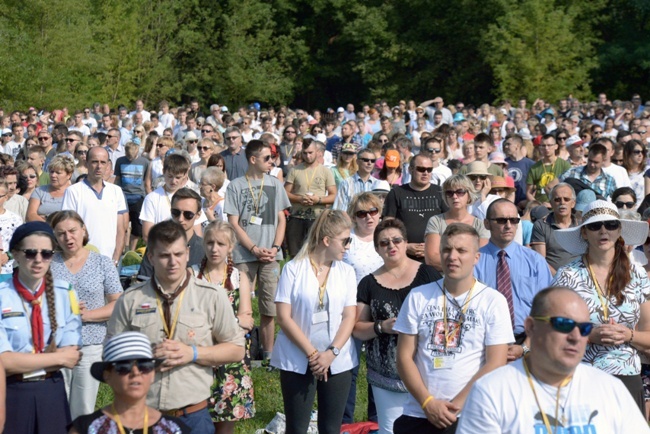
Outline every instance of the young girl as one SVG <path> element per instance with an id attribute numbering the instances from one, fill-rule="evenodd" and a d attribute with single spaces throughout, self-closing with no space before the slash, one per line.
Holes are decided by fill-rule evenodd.
<path id="1" fill-rule="evenodd" d="M 234 266 L 231 258 L 231 254 L 237 241 L 234 229 L 229 223 L 215 219 L 205 228 L 203 241 L 205 252 L 205 257 L 200 266 L 194 266 L 193 270 L 197 278 L 222 286 L 226 290 L 240 327 L 247 333 L 253 329 L 254 325 L 251 300 L 250 285 L 246 273 L 240 273 Z M 254 397 L 249 349 L 250 341 L 248 341 L 246 356 L 240 363 L 227 364 L 214 370 L 215 380 L 212 390 L 212 396 L 209 407 L 215 426 L 216 434 L 234 434 L 235 422 L 240 420 L 252 418 L 255 414 Z"/>

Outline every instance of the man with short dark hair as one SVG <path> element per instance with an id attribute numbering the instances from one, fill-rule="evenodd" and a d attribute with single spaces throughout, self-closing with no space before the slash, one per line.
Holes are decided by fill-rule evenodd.
<path id="1" fill-rule="evenodd" d="M 241 361 L 245 353 L 245 341 L 237 322 L 227 294 L 222 287 L 196 279 L 188 268 L 189 251 L 186 230 L 179 224 L 172 221 L 164 221 L 154 226 L 151 231 L 147 255 L 153 267 L 154 273 L 151 279 L 131 287 L 118 299 L 108 324 L 107 337 L 113 336 L 123 332 L 136 330 L 145 333 L 154 346 L 154 357 L 163 359 L 161 367 L 156 373 L 147 397 L 147 405 L 179 418 L 196 433 L 214 433 L 214 428 L 208 408 L 213 380 L 213 367 Z"/>
<path id="2" fill-rule="evenodd" d="M 530 168 L 536 163 L 532 160 L 523 156 L 521 150 L 523 146 L 523 140 L 519 134 L 512 134 L 507 136 L 502 145 L 504 154 L 506 155 L 507 173 L 515 182 L 515 203 L 519 207 L 523 209 L 527 201 L 526 194 L 526 181 Z"/>
<path id="3" fill-rule="evenodd" d="M 557 147 L 555 136 L 551 134 L 547 134 L 542 137 L 542 142 L 539 146 L 541 159 L 530 168 L 526 181 L 527 187 L 526 195 L 528 200 L 538 200 L 545 206 L 550 207 L 549 199 L 547 195 L 553 187 L 559 182 L 558 177 L 568 170 L 571 166 L 569 162 L 560 158 L 556 155 Z"/>
<path id="4" fill-rule="evenodd" d="M 117 128 L 110 128 L 106 134 L 106 144 L 105 148 L 109 154 L 114 170 L 118 159 L 121 157 L 125 156 L 125 151 L 124 147 L 120 144 L 121 136 L 120 130 Z"/>
<path id="5" fill-rule="evenodd" d="M 487 171 L 494 176 L 504 176 L 503 171 L 497 164 L 490 163 L 489 159 L 489 155 L 494 147 L 494 141 L 488 134 L 480 133 L 474 137 L 474 145 L 476 160 L 474 161 L 482 161 L 487 167 Z M 462 166 L 459 172 L 461 174 L 466 174 L 468 170 L 468 164 Z"/>
<path id="6" fill-rule="evenodd" d="M 608 137 L 602 137 L 596 142 L 606 147 L 607 151 L 603 158 L 602 167 L 602 171 L 612 177 L 615 181 L 617 188 L 626 187 L 631 187 L 631 181 L 626 169 L 619 165 L 613 164 L 611 160 L 614 156 L 615 150 L 615 143 Z"/>
<path id="7" fill-rule="evenodd" d="M 613 177 L 605 173 L 602 169 L 604 159 L 607 153 L 606 147 L 598 143 L 594 143 L 589 148 L 587 164 L 583 166 L 574 167 L 568 170 L 558 178 L 562 181 L 571 178 L 578 179 L 587 185 L 597 193 L 606 198 L 609 199 L 617 187 L 616 183 Z"/>
<path id="8" fill-rule="evenodd" d="M 621 381 L 597 368 L 581 362 L 593 327 L 587 305 L 575 291 L 566 287 L 552 287 L 539 292 L 534 299 L 530 314 L 525 321 L 525 330 L 530 339 L 531 355 L 496 370 L 476 381 L 466 401 L 457 431 L 458 434 L 486 433 L 490 434 L 505 433 L 650 433 L 650 428 L 627 389 Z"/>

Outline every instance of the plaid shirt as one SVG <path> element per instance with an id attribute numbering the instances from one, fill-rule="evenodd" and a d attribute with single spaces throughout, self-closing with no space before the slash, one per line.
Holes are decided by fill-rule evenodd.
<path id="1" fill-rule="evenodd" d="M 609 199 L 617 187 L 615 180 L 613 177 L 607 174 L 601 169 L 601 173 L 592 181 L 588 176 L 586 170 L 586 166 L 580 166 L 576 167 L 573 167 L 560 176 L 560 180 L 563 181 L 568 178 L 574 178 L 579 180 L 590 186 L 590 188 L 607 199 Z"/>

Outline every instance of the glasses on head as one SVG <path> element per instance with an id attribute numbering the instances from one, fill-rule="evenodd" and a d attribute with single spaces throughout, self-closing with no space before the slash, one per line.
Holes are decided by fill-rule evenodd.
<path id="1" fill-rule="evenodd" d="M 241 136 L 228 136 L 230 137 L 225 137 L 225 141 L 226 140 L 232 141 L 235 140 Z"/>
<path id="2" fill-rule="evenodd" d="M 573 198 L 567 197 L 556 197 L 552 200 L 556 203 L 560 203 L 564 202 L 567 203 L 573 200 Z"/>
<path id="3" fill-rule="evenodd" d="M 20 251 L 24 253 L 26 259 L 31 260 L 35 260 L 38 254 L 40 254 L 43 261 L 50 261 L 55 253 L 54 250 L 49 250 L 45 249 L 41 250 L 33 249 L 23 249 L 18 251 Z"/>
<path id="4" fill-rule="evenodd" d="M 134 365 L 137 366 L 138 370 L 143 374 L 147 374 L 151 372 L 155 369 L 155 361 L 147 359 L 139 359 L 135 360 L 128 360 L 124 361 L 114 362 L 110 365 L 114 371 L 120 375 L 124 376 L 130 374 Z"/>
<path id="5" fill-rule="evenodd" d="M 588 322 L 579 323 L 572 319 L 564 317 L 535 316 L 534 316 L 533 319 L 542 321 L 550 323 L 552 328 L 556 331 L 566 334 L 570 333 L 575 327 L 578 327 L 581 336 L 585 337 L 589 335 L 592 330 L 594 325 L 592 323 Z"/>
<path id="6" fill-rule="evenodd" d="M 179 218 L 182 214 L 185 220 L 190 220 L 194 218 L 196 214 L 196 213 L 189 211 L 182 211 L 178 209 L 172 207 L 171 212 L 172 217 L 177 218 Z"/>
<path id="7" fill-rule="evenodd" d="M 635 205 L 636 203 L 632 201 L 625 202 L 621 201 L 616 201 L 615 203 L 616 207 L 620 209 L 623 208 L 632 209 Z"/>
<path id="8" fill-rule="evenodd" d="M 78 155 L 85 155 L 87 154 L 88 150 L 77 150 L 76 153 Z"/>
<path id="9" fill-rule="evenodd" d="M 468 175 L 469 178 L 473 181 L 479 180 L 484 181 L 489 177 L 486 175 Z"/>
<path id="10" fill-rule="evenodd" d="M 200 151 L 206 151 L 211 149 L 211 147 L 207 146 L 197 146 L 197 148 L 196 149 Z"/>
<path id="11" fill-rule="evenodd" d="M 508 223 L 512 225 L 518 225 L 521 220 L 521 219 L 517 217 L 509 218 L 501 217 L 503 218 L 490 218 L 489 220 L 495 222 L 500 225 L 504 225 Z"/>
<path id="12" fill-rule="evenodd" d="M 361 161 L 365 163 L 373 163 L 373 165 L 376 161 L 376 159 L 366 158 L 360 158 Z"/>
<path id="13" fill-rule="evenodd" d="M 439 148 L 427 148 L 427 151 L 430 153 L 436 153 L 436 154 L 441 152 L 443 151 Z"/>
<path id="14" fill-rule="evenodd" d="M 424 173 L 432 173 L 433 169 L 433 167 L 429 167 L 417 166 L 415 168 L 417 172 Z"/>
<path id="15" fill-rule="evenodd" d="M 393 237 L 395 238 L 390 238 L 379 240 L 378 245 L 384 248 L 389 247 L 391 243 L 396 246 L 397 246 L 404 242 L 404 238 L 402 237 Z"/>
<path id="16" fill-rule="evenodd" d="M 620 221 L 616 220 L 609 220 L 607 221 L 602 221 L 586 224 L 585 228 L 590 231 L 598 231 L 604 226 L 606 230 L 611 231 L 618 230 L 621 226 Z"/>
<path id="17" fill-rule="evenodd" d="M 458 189 L 456 190 L 446 190 L 445 193 L 446 197 L 451 198 L 452 198 L 455 196 L 461 197 L 467 194 L 467 190 L 463 189 Z"/>
<path id="18" fill-rule="evenodd" d="M 358 218 L 365 218 L 368 216 L 375 216 L 377 215 L 379 211 L 377 208 L 374 207 L 368 210 L 359 210 L 355 212 L 355 216 Z"/>

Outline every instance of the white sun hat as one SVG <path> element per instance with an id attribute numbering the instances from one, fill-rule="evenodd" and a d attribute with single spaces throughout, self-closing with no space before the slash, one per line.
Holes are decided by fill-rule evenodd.
<path id="1" fill-rule="evenodd" d="M 648 223 L 645 221 L 638 221 L 621 219 L 618 210 L 615 205 L 607 201 L 601 200 L 596 200 L 587 205 L 584 209 L 580 226 L 567 229 L 562 229 L 555 232 L 557 240 L 567 251 L 573 254 L 582 254 L 586 252 L 587 248 L 587 242 L 582 237 L 581 232 L 581 228 L 587 224 L 604 221 L 621 221 L 621 234 L 626 245 L 631 245 L 635 246 L 644 244 L 648 236 Z"/>

